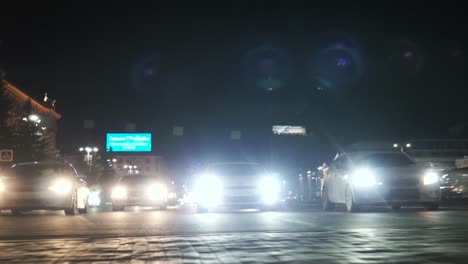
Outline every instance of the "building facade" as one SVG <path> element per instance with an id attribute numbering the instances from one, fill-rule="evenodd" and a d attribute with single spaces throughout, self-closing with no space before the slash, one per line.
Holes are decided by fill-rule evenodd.
<path id="1" fill-rule="evenodd" d="M 1 120 L 6 124 L 7 127 L 14 127 L 19 122 L 33 122 L 38 128 L 39 134 L 47 136 L 49 146 L 52 148 L 56 148 L 56 144 L 57 130 L 58 126 L 57 122 L 61 119 L 61 115 L 55 111 L 54 106 L 55 102 L 46 97 L 42 100 L 37 100 L 15 85 L 5 80 L 0 80 L 1 95 L 6 101 L 11 103 L 9 106 L 8 112 L 5 120 Z M 0 142 L 0 145 L 4 145 L 8 142 Z"/>

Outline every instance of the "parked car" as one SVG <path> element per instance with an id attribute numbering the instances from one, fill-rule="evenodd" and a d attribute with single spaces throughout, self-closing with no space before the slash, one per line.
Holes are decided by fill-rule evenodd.
<path id="1" fill-rule="evenodd" d="M 324 182 L 322 188 L 322 202 L 324 210 L 332 210 L 336 204 L 344 204 L 348 212 L 354 212 L 359 210 L 360 206 L 367 205 L 391 205 L 393 210 L 398 210 L 402 205 L 413 204 L 423 205 L 427 210 L 437 210 L 441 197 L 440 192 L 439 175 L 434 171 L 428 168 L 415 164 L 410 157 L 401 152 L 383 151 L 363 151 L 337 155 L 330 167 L 325 175 Z"/>
<path id="2" fill-rule="evenodd" d="M 468 168 L 456 168 L 454 169 L 448 170 L 443 173 L 441 180 L 441 186 L 440 186 L 442 194 L 442 198 L 448 200 L 453 199 L 464 198 L 468 198 Z"/>
<path id="3" fill-rule="evenodd" d="M 70 164 L 34 162 L 30 163 L 22 163 L 14 165 L 0 177 L 0 210 L 10 210 L 15 216 L 24 211 L 37 210 L 64 210 L 66 215 L 74 215 L 80 213 L 87 213 L 89 192 L 84 176 L 78 174 L 74 167 Z"/>

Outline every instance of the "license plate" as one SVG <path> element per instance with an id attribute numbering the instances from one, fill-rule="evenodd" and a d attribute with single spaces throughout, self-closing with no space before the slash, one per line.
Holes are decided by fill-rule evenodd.
<path id="1" fill-rule="evenodd" d="M 226 195 L 229 196 L 250 196 L 255 195 L 255 191 L 253 190 L 228 190 L 227 192 L 226 190 Z"/>

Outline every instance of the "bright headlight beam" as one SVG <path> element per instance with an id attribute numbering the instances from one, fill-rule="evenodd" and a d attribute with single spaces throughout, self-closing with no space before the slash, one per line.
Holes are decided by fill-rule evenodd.
<path id="1" fill-rule="evenodd" d="M 164 198 L 164 200 L 167 196 L 167 187 L 163 184 L 153 184 L 149 186 L 146 192 L 148 193 L 146 194 L 152 198 Z"/>
<path id="2" fill-rule="evenodd" d="M 262 179 L 261 179 L 259 183 L 260 194 L 264 203 L 268 204 L 272 204 L 277 202 L 279 198 L 280 189 L 281 187 L 280 182 L 276 178 L 270 177 L 266 177 Z"/>
<path id="3" fill-rule="evenodd" d="M 127 191 L 125 187 L 121 186 L 118 186 L 114 188 L 111 195 L 111 198 L 116 199 L 122 199 L 126 197 L 127 193 Z"/>
<path id="4" fill-rule="evenodd" d="M 100 192 L 96 191 L 91 191 L 88 200 L 88 202 L 90 206 L 100 206 L 101 202 L 100 196 Z"/>
<path id="5" fill-rule="evenodd" d="M 199 205 L 207 207 L 213 207 L 221 203 L 222 195 L 222 187 L 223 189 L 222 181 L 216 177 L 210 175 L 206 175 L 201 177 L 197 182 L 195 186 L 195 191 L 194 195 L 196 200 Z"/>
<path id="6" fill-rule="evenodd" d="M 4 192 L 6 188 L 5 187 L 4 183 L 1 181 L 0 182 L 0 192 Z"/>
<path id="7" fill-rule="evenodd" d="M 376 184 L 376 181 L 374 173 L 369 169 L 359 169 L 354 172 L 352 176 L 352 180 L 354 185 L 360 187 L 368 187 L 372 186 Z"/>
<path id="8" fill-rule="evenodd" d="M 55 181 L 54 181 L 52 185 L 48 189 L 56 193 L 61 194 L 69 193 L 70 192 L 72 188 L 72 182 L 66 179 L 59 179 Z"/>
<path id="9" fill-rule="evenodd" d="M 439 177 L 437 173 L 433 172 L 427 172 L 424 176 L 423 181 L 424 185 L 428 185 L 436 183 L 439 181 Z"/>

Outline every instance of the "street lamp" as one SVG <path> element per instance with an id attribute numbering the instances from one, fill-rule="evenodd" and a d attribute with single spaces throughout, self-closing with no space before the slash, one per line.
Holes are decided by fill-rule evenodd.
<path id="1" fill-rule="evenodd" d="M 403 144 L 395 143 L 393 144 L 393 148 L 400 148 L 400 151 L 404 153 L 405 152 L 405 148 L 408 149 L 412 147 L 412 144 L 410 143 Z"/>
<path id="2" fill-rule="evenodd" d="M 90 168 L 90 172 L 91 171 L 92 163 L 92 155 L 90 153 L 94 152 L 98 152 L 98 148 L 96 147 L 91 147 L 85 146 L 87 147 L 80 147 L 79 150 L 81 152 L 85 151 L 87 153 L 84 159 L 87 163 Z"/>

